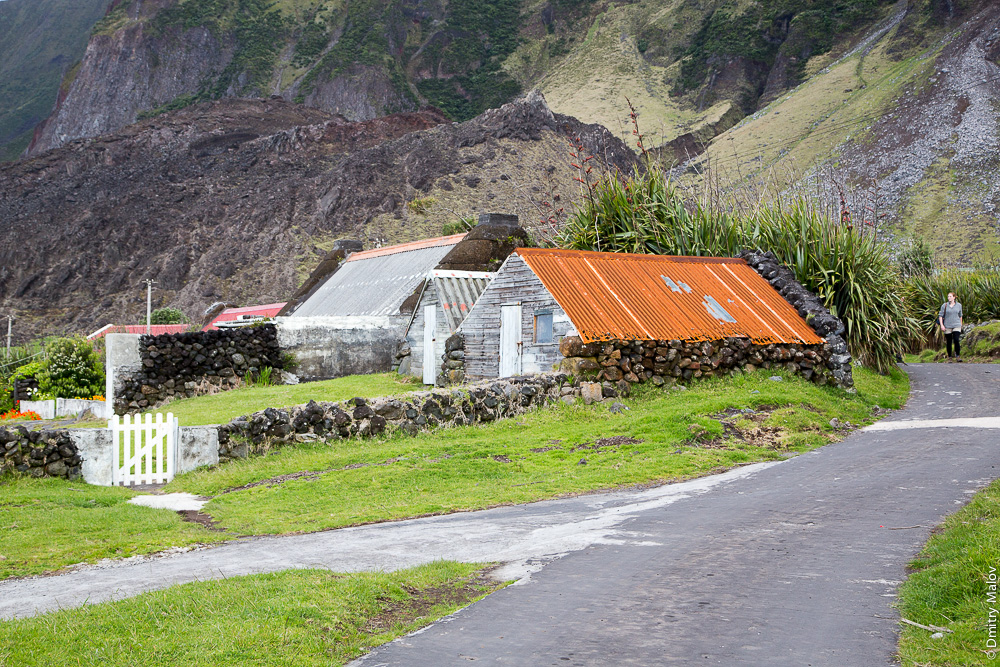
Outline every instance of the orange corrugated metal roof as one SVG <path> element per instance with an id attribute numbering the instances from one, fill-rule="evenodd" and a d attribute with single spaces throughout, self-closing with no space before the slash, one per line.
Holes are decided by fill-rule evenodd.
<path id="1" fill-rule="evenodd" d="M 415 250 L 434 247 L 450 245 L 455 245 L 465 237 L 465 233 L 447 236 L 426 239 L 390 246 L 352 253 L 348 257 L 345 262 L 355 261 L 405 252 Z"/>
<path id="2" fill-rule="evenodd" d="M 824 342 L 775 289 L 743 260 L 734 258 L 682 257 L 528 248 L 520 248 L 515 251 L 539 278 L 566 313 L 585 342 L 612 340 L 710 340 L 728 337 L 746 337 L 759 344 L 782 342 L 815 344 Z"/>

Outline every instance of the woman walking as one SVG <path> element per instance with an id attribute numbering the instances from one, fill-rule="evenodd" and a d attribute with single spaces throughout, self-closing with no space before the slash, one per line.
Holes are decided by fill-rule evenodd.
<path id="1" fill-rule="evenodd" d="M 945 335 L 947 353 L 949 358 L 954 358 L 958 361 L 961 361 L 960 337 L 963 324 L 963 312 L 961 303 L 957 302 L 954 292 L 949 292 L 947 296 L 948 301 L 942 304 L 939 314 L 939 323 Z"/>

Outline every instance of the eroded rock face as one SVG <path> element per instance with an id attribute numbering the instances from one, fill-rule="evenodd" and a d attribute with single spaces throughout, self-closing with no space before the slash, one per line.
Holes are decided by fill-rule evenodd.
<path id="1" fill-rule="evenodd" d="M 194 106 L 132 125 L 114 134 L 81 141 L 0 168 L 0 307 L 22 313 L 20 333 L 26 336 L 63 330 L 88 333 L 108 323 L 140 321 L 144 308 L 137 286 L 145 277 L 157 280 L 154 306 L 171 304 L 195 319 L 212 302 L 263 303 L 288 300 L 302 279 L 327 253 L 321 243 L 336 237 L 358 237 L 368 245 L 385 240 L 369 230 L 372 220 L 390 221 L 401 240 L 438 235 L 442 230 L 412 216 L 406 203 L 423 196 L 439 183 L 455 183 L 450 194 L 471 211 L 481 210 L 486 182 L 474 189 L 464 184 L 467 175 L 489 173 L 496 167 L 524 182 L 539 174 L 539 146 L 556 150 L 552 159 L 572 182 L 565 156 L 567 132 L 581 135 L 592 154 L 608 159 L 612 167 L 629 171 L 637 163 L 634 154 L 607 130 L 551 113 L 540 96 L 534 96 L 457 125 L 432 109 L 353 124 L 338 116 L 281 100 L 226 100 Z"/>

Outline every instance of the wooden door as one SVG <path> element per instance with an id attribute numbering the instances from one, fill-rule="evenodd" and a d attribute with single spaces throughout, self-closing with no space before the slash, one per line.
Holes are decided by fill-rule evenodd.
<path id="1" fill-rule="evenodd" d="M 436 351 L 436 305 L 424 305 L 423 370 L 423 383 L 432 385 L 436 382 L 437 370 L 440 365 L 441 360 L 437 358 Z"/>
<path id="2" fill-rule="evenodd" d="M 499 367 L 499 377 L 507 377 L 522 374 L 522 350 L 523 346 L 521 317 L 523 312 L 520 303 L 511 305 L 503 305 L 499 308 L 501 313 L 500 334 Z"/>

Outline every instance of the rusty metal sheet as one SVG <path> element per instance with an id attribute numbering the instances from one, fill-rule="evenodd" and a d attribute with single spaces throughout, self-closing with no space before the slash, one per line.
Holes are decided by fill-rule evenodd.
<path id="1" fill-rule="evenodd" d="M 585 342 L 616 340 L 710 340 L 728 337 L 746 337 L 759 344 L 778 343 L 818 344 L 824 342 L 776 290 L 744 261 L 737 258 L 683 257 L 522 248 L 515 251 L 530 267 L 564 310 Z"/>

